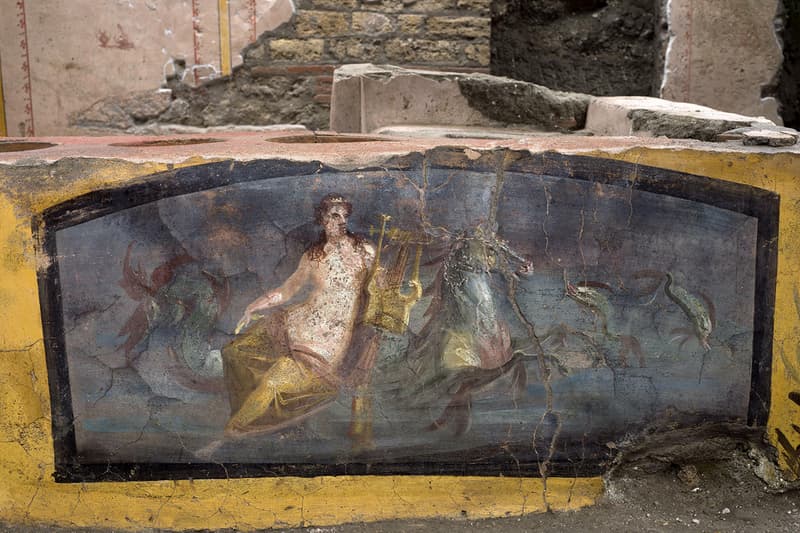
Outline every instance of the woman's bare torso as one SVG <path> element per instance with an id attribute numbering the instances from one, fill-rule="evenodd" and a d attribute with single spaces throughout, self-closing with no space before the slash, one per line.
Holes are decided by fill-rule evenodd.
<path id="1" fill-rule="evenodd" d="M 335 243 L 325 244 L 326 255 L 319 259 L 311 259 L 307 251 L 303 259 L 310 262 L 312 288 L 306 299 L 287 310 L 287 331 L 291 347 L 297 350 L 314 354 L 334 367 L 340 363 L 345 354 L 350 342 L 363 288 L 374 254 L 371 246 L 358 243 L 353 238 L 347 238 Z"/>

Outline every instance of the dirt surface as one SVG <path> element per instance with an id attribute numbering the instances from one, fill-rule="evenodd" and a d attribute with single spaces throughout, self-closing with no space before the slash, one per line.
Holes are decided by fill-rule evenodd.
<path id="1" fill-rule="evenodd" d="M 491 73 L 531 82 L 558 90 L 580 92 L 599 96 L 622 95 L 651 95 L 657 82 L 655 68 L 660 45 L 656 36 L 660 3 L 656 0 L 500 0 L 493 3 L 491 53 Z"/>
<path id="2" fill-rule="evenodd" d="M 311 531 L 315 533 L 347 533 L 425 531 L 473 531 L 511 532 L 526 531 L 549 532 L 668 532 L 672 531 L 797 533 L 800 529 L 800 490 L 769 488 L 756 474 L 765 456 L 759 445 L 745 444 L 746 440 L 740 436 L 735 439 L 704 439 L 685 455 L 709 458 L 724 454 L 726 458 L 705 463 L 676 464 L 684 454 L 676 449 L 665 448 L 666 452 L 662 457 L 654 448 L 653 453 L 646 452 L 652 443 L 646 443 L 632 455 L 632 462 L 617 467 L 608 477 L 606 497 L 595 506 L 572 512 L 554 512 L 496 519 L 473 520 L 402 520 L 324 528 L 291 529 L 292 533 Z"/>
<path id="3" fill-rule="evenodd" d="M 738 532 L 800 532 L 800 491 L 776 494 L 767 491 L 764 484 L 749 471 L 747 456 L 738 455 L 728 464 L 706 465 L 698 468 L 696 479 L 677 468 L 650 474 L 634 469 L 623 472 L 609 484 L 608 495 L 604 501 L 593 507 L 574 512 L 537 514 L 522 517 L 482 520 L 429 520 L 399 521 L 344 526 L 333 528 L 314 528 L 315 532 L 348 533 L 414 531 L 478 531 L 509 532 L 527 531 L 548 532 L 574 531 L 579 532 L 663 532 L 667 531 Z"/>
<path id="4" fill-rule="evenodd" d="M 657 472 L 642 463 L 618 468 L 607 482 L 607 496 L 598 505 L 573 512 L 547 513 L 497 519 L 471 520 L 467 517 L 457 520 L 436 519 L 420 520 L 400 520 L 329 527 L 315 527 L 280 530 L 295 533 L 346 533 L 428 531 L 446 532 L 467 531 L 517 532 L 522 531 L 553 532 L 569 531 L 653 532 L 689 531 L 706 532 L 748 532 L 795 533 L 800 531 L 800 489 L 780 491 L 769 488 L 755 473 L 759 456 L 742 449 L 730 452 L 728 460 L 717 462 L 686 465 L 665 464 Z M 58 532 L 107 533 L 115 530 L 95 528 L 89 529 L 19 526 L 0 523 L 0 531 L 20 533 Z M 160 529 L 142 529 L 148 532 L 169 531 Z"/>

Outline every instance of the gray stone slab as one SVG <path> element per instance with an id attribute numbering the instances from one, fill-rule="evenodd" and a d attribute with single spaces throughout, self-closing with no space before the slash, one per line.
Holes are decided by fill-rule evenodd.
<path id="1" fill-rule="evenodd" d="M 663 136 L 679 139 L 695 139 L 709 141 L 715 140 L 718 135 L 735 128 L 754 126 L 776 126 L 773 122 L 763 117 L 752 117 L 719 111 L 708 107 L 647 97 L 605 97 L 594 99 L 589 106 L 585 128 L 597 135 L 616 136 Z"/>
<path id="2" fill-rule="evenodd" d="M 588 95 L 555 91 L 530 83 L 485 74 L 429 71 L 368 64 L 340 66 L 334 74 L 331 114 L 331 129 L 340 132 L 371 132 L 382 127 L 413 124 L 426 125 L 503 127 L 512 126 L 531 131 L 559 131 L 579 129 L 583 127 L 589 102 L 593 98 Z"/>

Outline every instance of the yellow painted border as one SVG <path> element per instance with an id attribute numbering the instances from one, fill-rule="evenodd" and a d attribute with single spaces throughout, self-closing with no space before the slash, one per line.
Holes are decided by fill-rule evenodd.
<path id="1" fill-rule="evenodd" d="M 221 73 L 226 76 L 231 74 L 232 69 L 230 20 L 229 9 L 229 0 L 218 0 L 220 55 L 220 61 Z"/>
<path id="2" fill-rule="evenodd" d="M 4 183 L 35 182 L 36 192 L 19 187 L 7 196 L 0 193 L 0 325 L 0 447 L 0 519 L 11 523 L 52 524 L 68 527 L 98 526 L 134 530 L 145 528 L 192 529 L 234 528 L 244 531 L 271 527 L 322 526 L 351 522 L 424 517 L 478 518 L 510 516 L 553 510 L 572 510 L 595 503 L 603 492 L 602 478 L 527 478 L 423 476 L 348 476 L 305 478 L 281 478 L 69 484 L 54 484 L 53 444 L 50 423 L 50 399 L 39 309 L 36 269 L 40 259 L 35 253 L 30 217 L 64 201 L 90 191 L 130 182 L 168 168 L 160 163 L 135 164 L 116 160 L 82 160 L 79 174 L 69 164 L 37 168 L 0 169 L 0 191 Z M 64 187 L 62 172 L 70 175 L 69 187 Z M 185 165 L 210 162 L 197 158 Z"/>
<path id="3" fill-rule="evenodd" d="M 126 183 L 168 168 L 162 163 L 135 164 L 114 160 L 81 160 L 80 173 L 71 164 L 0 169 L 0 185 L 13 192 L 0 195 L 0 431 L 0 519 L 13 523 L 55 524 L 74 527 L 101 526 L 134 530 L 145 528 L 195 529 L 236 528 L 244 530 L 272 527 L 323 525 L 398 518 L 457 517 L 481 518 L 577 508 L 594 503 L 603 493 L 601 478 L 548 478 L 546 487 L 541 479 L 428 476 L 387 476 L 250 479 L 73 484 L 54 484 L 49 390 L 41 332 L 36 271 L 39 259 L 34 252 L 30 216 L 68 199 L 96 189 Z M 776 445 L 775 430 L 780 429 L 793 436 L 791 424 L 800 424 L 800 410 L 787 399 L 789 391 L 800 390 L 800 321 L 793 296 L 800 273 L 800 186 L 795 182 L 800 173 L 800 154 L 774 153 L 713 153 L 695 149 L 636 148 L 616 153 L 598 151 L 586 154 L 664 168 L 765 188 L 781 194 L 779 249 L 771 408 L 768 426 L 770 441 Z M 36 190 L 7 186 L 12 182 L 35 183 Z M 781 466 L 792 475 L 786 453 L 779 453 Z M 197 158 L 186 165 L 210 162 Z M 27 180 L 17 180 L 24 172 Z"/>
<path id="4" fill-rule="evenodd" d="M 800 181 L 800 153 L 725 153 L 696 150 L 666 150 L 639 148 L 615 154 L 596 152 L 591 155 L 669 169 L 767 189 L 780 195 L 778 250 L 778 266 L 774 320 L 770 411 L 767 426 L 769 442 L 778 450 L 778 462 L 786 477 L 792 480 L 800 478 L 800 466 L 791 455 L 797 455 L 800 450 L 800 434 L 793 426 L 800 427 L 800 406 L 789 399 L 790 392 L 800 393 Z M 778 430 L 789 439 L 791 450 L 787 450 L 778 440 Z"/>
<path id="5" fill-rule="evenodd" d="M 4 137 L 7 136 L 7 125 L 5 109 L 5 102 L 3 88 L 2 65 L 2 59 L 0 56 L 0 137 Z"/>

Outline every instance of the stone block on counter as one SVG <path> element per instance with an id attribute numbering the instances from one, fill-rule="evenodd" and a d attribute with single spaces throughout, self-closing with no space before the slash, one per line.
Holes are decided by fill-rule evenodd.
<path id="1" fill-rule="evenodd" d="M 670 138 L 712 141 L 720 134 L 735 128 L 754 125 L 775 125 L 771 121 L 763 117 L 751 117 L 719 111 L 708 107 L 687 103 L 670 101 L 657 98 L 637 96 L 622 96 L 618 97 L 600 97 L 593 99 L 589 105 L 585 129 L 597 135 L 616 136 L 665 136 Z"/>
<path id="2" fill-rule="evenodd" d="M 585 123 L 586 111 L 592 96 L 555 91 L 530 83 L 478 73 L 469 74 L 454 72 L 404 69 L 399 67 L 362 64 L 342 66 L 335 71 L 331 115 L 331 129 L 342 132 L 369 132 L 381 127 L 408 124 L 458 126 L 516 127 L 533 131 L 565 131 L 581 129 Z"/>

